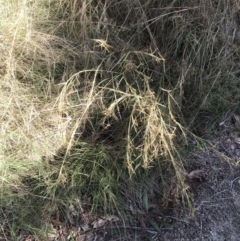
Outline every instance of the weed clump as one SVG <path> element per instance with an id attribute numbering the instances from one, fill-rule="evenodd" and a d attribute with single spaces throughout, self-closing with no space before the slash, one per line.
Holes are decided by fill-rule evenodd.
<path id="1" fill-rule="evenodd" d="M 145 202 L 146 207 L 146 193 L 161 195 L 162 199 L 175 189 L 171 203 L 184 202 L 189 205 L 190 197 L 185 188 L 185 175 L 184 167 L 187 163 L 182 154 L 189 142 L 199 134 L 206 133 L 229 108 L 236 110 L 238 101 L 239 53 L 238 12 L 234 3 L 220 3 L 216 5 L 202 1 L 113 1 L 18 0 L 2 2 L 0 9 L 1 17 L 0 48 L 1 55 L 0 72 L 0 113 L 2 128 L 0 133 L 1 157 L 0 175 L 2 186 L 2 206 L 12 218 L 26 215 L 26 219 L 13 218 L 8 227 L 13 238 L 22 232 L 15 227 L 20 227 L 33 233 L 42 226 L 43 220 L 51 221 L 51 215 L 59 211 L 57 206 L 65 208 L 78 197 L 84 199 L 91 197 L 91 210 L 97 212 L 116 212 L 122 216 L 126 215 L 126 199 L 131 199 L 137 207 L 143 201 L 139 196 L 145 195 Z M 29 215 L 35 211 L 39 213 L 45 210 L 38 220 L 31 225 Z M 35 207 L 28 210 L 15 211 L 28 202 Z M 206 118 L 208 125 L 201 125 L 203 112 Z M 36 196 L 41 200 L 35 210 Z M 141 186 L 137 191 L 136 182 Z M 49 209 L 53 203 L 55 208 Z"/>

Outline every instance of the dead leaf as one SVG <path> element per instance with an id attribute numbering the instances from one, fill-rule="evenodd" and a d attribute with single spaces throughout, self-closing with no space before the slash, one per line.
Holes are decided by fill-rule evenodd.
<path id="1" fill-rule="evenodd" d="M 218 171 L 222 169 L 222 168 L 217 167 L 215 166 L 210 167 L 215 171 Z"/>
<path id="2" fill-rule="evenodd" d="M 168 207 L 170 203 L 177 203 L 175 202 L 179 199 L 180 195 L 178 194 L 180 194 L 178 185 L 175 184 L 177 183 L 172 183 L 169 188 L 167 192 L 167 194 L 166 198 L 163 199 L 165 199 L 162 204 L 163 206 L 163 207 L 167 208 Z"/>
<path id="3" fill-rule="evenodd" d="M 68 235 L 68 231 L 66 227 L 62 226 L 59 226 L 58 234 L 61 240 L 62 238 L 62 240 L 66 239 L 67 235 Z"/>
<path id="4" fill-rule="evenodd" d="M 106 220 L 99 218 L 99 219 L 93 222 L 93 224 L 92 224 L 94 229 L 102 227 L 109 221 L 107 220 Z"/>
<path id="5" fill-rule="evenodd" d="M 234 142 L 238 144 L 240 144 L 240 137 L 236 136 L 234 136 Z"/>
<path id="6" fill-rule="evenodd" d="M 202 173 L 203 175 L 204 171 L 200 169 L 197 169 L 192 171 L 186 176 L 190 179 L 201 179 L 202 177 Z"/>
<path id="7" fill-rule="evenodd" d="M 221 126 L 225 124 L 225 121 L 221 121 L 223 122 L 220 122 L 219 126 Z"/>
<path id="8" fill-rule="evenodd" d="M 87 224 L 83 224 L 85 225 L 81 225 L 82 230 L 85 232 L 89 231 L 90 230 L 90 226 Z"/>
<path id="9" fill-rule="evenodd" d="M 76 212 L 74 205 L 71 204 L 68 208 L 71 213 L 72 211 L 72 213 Z"/>
<path id="10" fill-rule="evenodd" d="M 134 209 L 132 204 L 130 204 L 130 208 L 129 206 L 131 212 L 132 212 L 133 215 L 137 214 L 136 213 L 136 211 Z"/>
<path id="11" fill-rule="evenodd" d="M 235 114 L 234 115 L 235 123 L 235 127 L 238 129 L 240 129 L 240 116 Z"/>

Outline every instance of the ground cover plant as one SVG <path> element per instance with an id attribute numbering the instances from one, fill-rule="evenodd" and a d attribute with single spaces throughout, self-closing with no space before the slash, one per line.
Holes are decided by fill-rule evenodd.
<path id="1" fill-rule="evenodd" d="M 7 240 L 18 240 L 32 234 L 36 240 L 49 239 L 52 221 L 59 222 L 74 226 L 77 221 L 68 217 L 69 207 L 75 206 L 80 202 L 84 210 L 90 213 L 105 215 L 110 214 L 120 218 L 126 226 L 133 225 L 141 228 L 166 226 L 167 222 L 154 223 L 151 212 L 161 212 L 155 215 L 163 216 L 165 211 L 182 204 L 190 207 L 191 196 L 187 188 L 185 167 L 189 164 L 186 153 L 191 149 L 201 148 L 204 142 L 199 138 L 216 129 L 215 123 L 228 111 L 238 110 L 239 94 L 239 13 L 237 2 L 232 1 L 180 1 L 170 0 L 158 1 L 70 0 L 19 0 L 1 1 L 0 49 L 1 53 L 0 71 L 1 159 L 0 173 L 1 183 L 1 212 L 2 218 L 1 229 Z M 118 235 L 124 235 L 122 229 Z"/>

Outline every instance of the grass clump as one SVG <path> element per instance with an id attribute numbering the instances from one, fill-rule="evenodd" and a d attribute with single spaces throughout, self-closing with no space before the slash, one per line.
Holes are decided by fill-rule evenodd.
<path id="1" fill-rule="evenodd" d="M 0 135 L 1 153 L 1 164 L 2 208 L 11 220 L 9 224 L 10 235 L 14 240 L 24 229 L 34 233 L 42 229 L 44 222 L 61 211 L 63 220 L 69 207 L 76 199 L 89 200 L 91 211 L 117 213 L 123 217 L 127 214 L 127 199 L 131 199 L 135 210 L 145 202 L 143 210 L 148 213 L 146 200 L 153 200 L 156 192 L 164 202 L 171 193 L 171 203 L 180 201 L 189 203 L 190 198 L 185 189 L 184 160 L 181 154 L 188 144 L 188 140 L 197 134 L 201 135 L 202 123 L 207 119 L 212 126 L 230 107 L 235 110 L 238 102 L 238 81 L 239 35 L 237 30 L 239 23 L 236 19 L 239 13 L 233 3 L 220 3 L 214 6 L 210 1 L 207 8 L 205 1 L 114 1 L 16 0 L 0 2 L 1 24 L 0 47 L 1 54 L 0 73 L 0 114 L 2 127 Z M 35 212 L 40 214 L 42 209 L 44 215 L 39 214 L 39 220 L 33 221 L 30 217 Z M 17 211 L 24 205 L 32 206 L 32 209 Z M 133 216 L 138 214 L 131 210 Z M 136 188 L 137 182 L 141 187 Z"/>

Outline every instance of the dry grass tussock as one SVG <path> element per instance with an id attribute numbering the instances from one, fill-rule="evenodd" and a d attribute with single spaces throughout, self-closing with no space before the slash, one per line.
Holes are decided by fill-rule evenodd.
<path id="1" fill-rule="evenodd" d="M 238 12 L 234 1 L 198 1 L 141 1 L 49 0 L 22 0 L 4 1 L 0 0 L 0 109 L 1 123 L 0 142 L 1 146 L 0 163 L 2 194 L 2 206 L 7 207 L 10 216 L 17 216 L 9 225 L 11 235 L 18 235 L 19 226 L 36 233 L 35 228 L 41 226 L 37 221 L 30 229 L 28 219 L 18 219 L 24 215 L 29 218 L 32 214 L 32 210 L 19 211 L 18 207 L 27 203 L 36 205 L 34 197 L 41 197 L 37 210 L 41 213 L 51 202 L 55 208 L 45 212 L 38 220 L 45 219 L 58 211 L 58 204 L 65 208 L 76 197 L 85 198 L 92 195 L 92 209 L 108 211 L 118 210 L 130 193 L 135 202 L 142 202 L 138 199 L 147 191 L 167 195 L 170 189 L 178 190 L 175 199 L 189 202 L 190 198 L 185 189 L 184 160 L 183 154 L 191 140 L 201 133 L 212 127 L 228 108 L 236 110 L 238 101 L 239 51 L 238 45 L 240 42 Z M 135 188 L 136 182 L 140 185 L 139 189 Z M 128 190 L 132 184 L 134 190 Z"/>
<path id="2" fill-rule="evenodd" d="M 1 81 L 0 85 L 1 113 L 1 178 L 3 186 L 12 186 L 16 188 L 21 185 L 21 177 L 25 176 L 33 167 L 33 171 L 41 165 L 42 157 L 52 156 L 61 147 L 66 144 L 72 131 L 68 129 L 72 124 L 70 118 L 63 118 L 60 112 L 59 114 L 56 94 L 49 92 L 48 85 L 43 83 L 52 80 L 48 79 L 40 73 L 34 71 L 34 66 L 37 62 L 41 65 L 41 62 L 46 62 L 44 67 L 51 67 L 49 63 L 53 64 L 55 58 L 58 58 L 58 54 L 48 53 L 48 46 L 50 39 L 41 36 L 42 34 L 33 29 L 33 15 L 36 11 L 35 6 L 31 7 L 29 1 L 12 1 L 14 2 L 1 3 L 1 14 L 2 18 L 1 33 Z M 24 79 L 34 81 L 34 83 L 26 83 Z M 38 62 L 40 55 L 42 61 Z"/>

